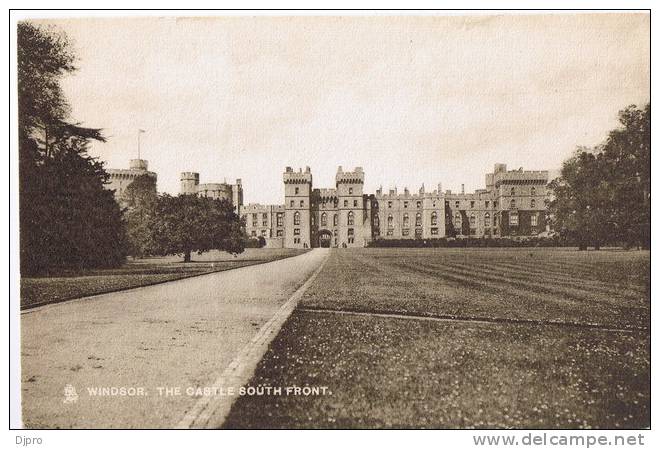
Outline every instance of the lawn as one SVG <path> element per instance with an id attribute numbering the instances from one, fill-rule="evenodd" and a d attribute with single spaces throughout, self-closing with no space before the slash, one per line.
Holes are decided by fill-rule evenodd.
<path id="1" fill-rule="evenodd" d="M 120 268 L 89 270 L 78 272 L 64 270 L 41 277 L 22 277 L 21 282 L 21 308 L 23 309 L 66 300 L 143 286 L 220 271 L 272 261 L 301 254 L 306 250 L 288 249 L 248 249 L 235 257 L 225 252 L 213 251 L 200 255 L 194 254 L 190 263 L 183 263 L 179 257 L 171 257 L 149 258 L 130 261 Z"/>
<path id="2" fill-rule="evenodd" d="M 250 385 L 291 386 L 327 386 L 333 395 L 239 397 L 224 426 L 230 428 L 640 428 L 650 427 L 650 357 L 648 252 L 622 251 L 583 252 L 549 249 L 368 249 L 334 250 L 325 266 L 258 366 Z"/>

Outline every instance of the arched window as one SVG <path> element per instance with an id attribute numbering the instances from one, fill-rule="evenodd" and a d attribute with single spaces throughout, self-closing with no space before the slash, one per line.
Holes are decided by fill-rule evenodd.
<path id="1" fill-rule="evenodd" d="M 476 217 L 474 213 L 472 213 L 469 218 L 470 227 L 476 227 Z"/>
<path id="2" fill-rule="evenodd" d="M 324 211 L 321 216 L 321 226 L 327 226 L 327 215 Z"/>
<path id="3" fill-rule="evenodd" d="M 538 218 L 536 214 L 532 215 L 531 214 L 531 218 L 530 223 L 532 227 L 536 227 L 538 223 Z"/>
<path id="4" fill-rule="evenodd" d="M 378 215 L 374 215 L 374 225 L 375 227 L 379 227 L 379 217 Z"/>
<path id="5" fill-rule="evenodd" d="M 354 225 L 354 215 L 352 211 L 348 213 L 347 222 L 348 225 Z"/>
<path id="6" fill-rule="evenodd" d="M 535 196 L 536 194 L 535 187 L 532 186 L 530 192 L 531 196 Z"/>
<path id="7" fill-rule="evenodd" d="M 403 227 L 405 228 L 409 227 L 409 217 L 407 213 L 403 215 Z"/>
<path id="8" fill-rule="evenodd" d="M 389 229 L 392 229 L 394 227 L 393 222 L 393 216 L 390 214 L 389 213 L 387 220 L 387 224 Z"/>
<path id="9" fill-rule="evenodd" d="M 490 227 L 491 221 L 490 213 L 486 212 L 484 216 L 484 223 L 485 227 Z"/>
<path id="10" fill-rule="evenodd" d="M 333 225 L 336 226 L 338 225 L 338 215 L 336 214 L 334 214 L 333 219 Z"/>
<path id="11" fill-rule="evenodd" d="M 421 213 L 417 213 L 416 216 L 416 222 L 415 226 L 418 227 L 422 226 L 422 217 Z"/>
<path id="12" fill-rule="evenodd" d="M 536 204 L 535 199 L 532 199 L 530 204 L 532 209 L 536 207 Z"/>
<path id="13" fill-rule="evenodd" d="M 510 192 L 511 196 L 515 196 L 515 189 L 516 188 L 512 187 Z"/>
<path id="14" fill-rule="evenodd" d="M 294 215 L 294 225 L 300 225 L 300 214 L 299 212 L 295 212 Z"/>
<path id="15" fill-rule="evenodd" d="M 431 225 L 433 226 L 437 225 L 437 212 L 433 212 L 431 216 Z"/>
<path id="16" fill-rule="evenodd" d="M 516 207 L 516 203 L 515 199 L 511 199 L 510 202 L 510 209 L 515 209 Z"/>
<path id="17" fill-rule="evenodd" d="M 456 212 L 454 216 L 454 220 L 456 225 L 459 226 L 461 225 L 462 219 L 460 212 Z"/>

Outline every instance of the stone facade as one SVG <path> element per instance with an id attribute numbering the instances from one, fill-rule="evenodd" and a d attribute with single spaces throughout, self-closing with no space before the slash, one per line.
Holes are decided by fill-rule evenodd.
<path id="1" fill-rule="evenodd" d="M 121 202 L 121 199 L 127 187 L 138 177 L 144 175 L 152 176 L 157 181 L 157 174 L 153 172 L 148 171 L 148 161 L 140 159 L 133 159 L 129 161 L 129 169 L 105 169 L 109 176 L 105 186 L 106 189 L 110 190 L 114 190 L 115 199 Z"/>
<path id="2" fill-rule="evenodd" d="M 405 188 L 401 194 L 395 188 L 386 193 L 379 188 L 374 195 L 363 191 L 365 174 L 361 166 L 346 172 L 339 166 L 335 180 L 335 188 L 313 189 L 311 168 L 295 171 L 288 166 L 283 175 L 285 190 L 285 205 L 265 205 L 251 204 L 241 209 L 241 216 L 245 219 L 247 235 L 266 238 L 269 246 L 282 244 L 285 248 L 301 248 L 325 246 L 336 247 L 364 247 L 374 239 L 407 239 L 517 237 L 543 235 L 547 230 L 545 224 L 545 205 L 548 171 L 508 170 L 504 164 L 496 164 L 493 173 L 486 174 L 486 188 L 471 193 L 443 191 L 440 183 L 435 191 L 427 192 L 423 185 L 415 194 Z"/>
<path id="3" fill-rule="evenodd" d="M 200 180 L 199 173 L 193 172 L 182 172 L 180 176 L 180 194 L 191 194 L 219 199 L 225 199 L 231 201 L 237 214 L 239 214 L 243 204 L 243 191 L 241 179 L 237 179 L 235 184 L 221 183 L 208 183 L 200 184 Z"/>

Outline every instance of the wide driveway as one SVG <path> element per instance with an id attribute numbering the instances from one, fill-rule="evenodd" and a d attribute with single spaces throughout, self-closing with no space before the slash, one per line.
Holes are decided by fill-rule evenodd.
<path id="1" fill-rule="evenodd" d="M 319 267 L 328 254 L 326 250 L 316 249 L 302 255 L 264 264 L 57 304 L 26 311 L 21 314 L 22 352 L 22 401 L 24 426 L 35 428 L 167 428 L 175 426 L 199 399 L 197 387 L 212 385 L 214 380 L 287 300 Z"/>

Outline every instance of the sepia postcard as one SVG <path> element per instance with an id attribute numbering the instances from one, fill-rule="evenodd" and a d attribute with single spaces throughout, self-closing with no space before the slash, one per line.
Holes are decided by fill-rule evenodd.
<path id="1" fill-rule="evenodd" d="M 12 297 L 14 363 L 11 367 L 11 428 L 15 430 L 74 429 L 473 429 L 468 446 L 642 446 L 651 424 L 651 232 L 650 11 L 483 11 L 411 12 L 192 11 L 18 14 L 10 31 L 15 34 L 13 158 L 18 168 L 16 249 L 20 263 L 20 286 Z M 27 433 L 16 433 L 16 445 L 35 445 Z M 567 431 L 609 431 L 593 437 Z M 506 441 L 497 430 L 518 430 Z"/>

